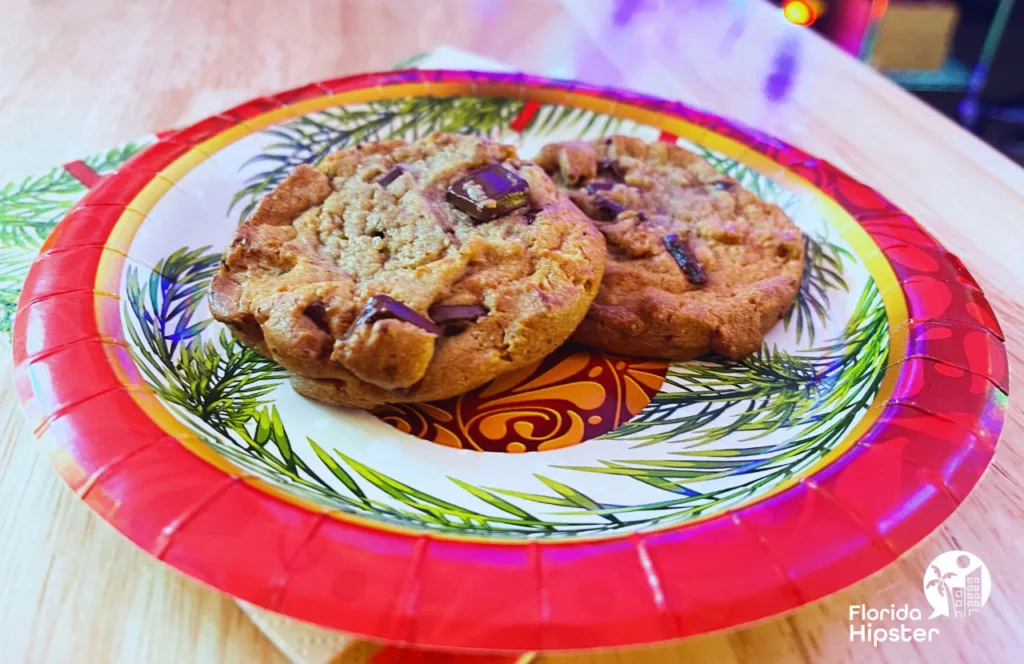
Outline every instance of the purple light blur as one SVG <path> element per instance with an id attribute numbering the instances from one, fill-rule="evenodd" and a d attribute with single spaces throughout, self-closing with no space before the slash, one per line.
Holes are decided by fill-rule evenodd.
<path id="1" fill-rule="evenodd" d="M 765 82 L 764 94 L 770 102 L 779 102 L 785 99 L 790 93 L 799 71 L 800 47 L 798 39 L 794 36 L 786 39 L 776 53 L 772 65 L 772 70 Z"/>

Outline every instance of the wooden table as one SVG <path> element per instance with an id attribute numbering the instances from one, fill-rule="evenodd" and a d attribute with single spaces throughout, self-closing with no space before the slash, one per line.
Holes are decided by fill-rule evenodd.
<path id="1" fill-rule="evenodd" d="M 810 32 L 792 28 L 761 2 L 546 0 L 355 0 L 210 2 L 199 0 L 174 2 L 110 0 L 72 3 L 0 1 L 0 180 L 61 163 L 154 130 L 180 126 L 253 96 L 317 79 L 378 68 L 445 43 L 496 58 L 529 71 L 624 86 L 692 103 L 760 127 L 837 164 L 905 208 L 965 261 L 993 303 L 1006 333 L 1013 372 L 1021 371 L 1024 276 L 1024 171 L 882 77 L 842 54 Z M 0 658 L 5 662 L 283 662 L 283 657 L 231 600 L 149 559 L 89 512 L 56 478 L 23 424 L 5 367 L 0 393 Z M 1012 400 L 994 466 L 956 514 L 930 538 L 877 575 L 824 601 L 745 629 L 642 652 L 550 657 L 559 662 L 671 661 L 1017 662 L 1024 647 L 1024 574 L 1019 573 L 1024 532 L 1024 419 L 1019 398 Z M 850 604 L 925 606 L 920 583 L 928 561 L 948 549 L 965 549 L 980 555 L 991 571 L 995 587 L 987 607 L 968 620 L 941 622 L 941 637 L 928 645 L 851 645 L 847 613 Z M 795 81 L 780 98 L 772 100 L 763 91 L 781 50 L 796 55 Z"/>

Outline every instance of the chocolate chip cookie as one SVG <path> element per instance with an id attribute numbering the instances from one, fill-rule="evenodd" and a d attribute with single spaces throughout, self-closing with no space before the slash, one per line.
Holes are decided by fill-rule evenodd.
<path id="1" fill-rule="evenodd" d="M 614 136 L 590 142 L 557 143 L 544 146 L 536 161 L 596 224 L 607 240 L 608 264 L 599 294 L 572 339 L 579 342 L 618 353 L 684 360 L 712 352 L 735 360 L 757 351 L 766 332 L 777 323 L 794 299 L 800 283 L 804 250 L 801 232 L 779 207 L 761 200 L 695 154 L 675 145 L 659 142 L 649 144 L 632 137 Z"/>
<path id="2" fill-rule="evenodd" d="M 240 340 L 289 370 L 295 391 L 319 401 L 366 408 L 389 402 L 428 401 L 458 395 L 501 374 L 535 362 L 564 342 L 583 318 L 597 292 L 605 264 L 605 243 L 590 222 L 535 164 L 518 159 L 514 148 L 474 137 L 436 134 L 412 143 L 396 140 L 337 150 L 315 167 L 301 165 L 263 200 L 235 234 L 211 287 L 210 302 L 214 317 L 228 325 Z"/>

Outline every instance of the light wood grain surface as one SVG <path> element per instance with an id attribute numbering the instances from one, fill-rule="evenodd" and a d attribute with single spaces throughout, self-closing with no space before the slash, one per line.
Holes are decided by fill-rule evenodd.
<path id="1" fill-rule="evenodd" d="M 524 70 L 631 88 L 685 101 L 754 124 L 838 165 L 905 208 L 965 261 L 993 303 L 1007 336 L 1012 372 L 1018 375 L 1024 362 L 1021 331 L 1024 320 L 1024 171 L 887 81 L 809 33 L 784 24 L 773 10 L 757 1 L 674 0 L 623 2 L 592 0 L 358 0 L 178 2 L 112 0 L 77 2 L 0 0 L 0 180 L 77 158 L 148 132 L 186 124 L 252 96 L 314 80 L 378 68 L 445 43 L 501 60 Z M 0 402 L 0 662 L 282 662 L 285 658 L 233 601 L 151 560 L 90 513 L 57 479 L 18 414 L 7 367 L 3 365 Z M 878 575 L 816 604 L 745 629 L 654 649 L 545 658 L 557 662 L 1012 662 L 1024 651 L 1024 574 L 1020 573 L 1024 540 L 1024 419 L 1019 398 L 1013 398 L 994 465 L 955 515 L 926 541 Z M 849 604 L 926 606 L 920 587 L 923 571 L 933 556 L 953 548 L 975 552 L 989 565 L 995 586 L 982 612 L 962 621 L 940 619 L 941 635 L 931 644 L 873 646 L 849 641 Z M 795 55 L 794 81 L 781 99 L 771 100 L 763 92 L 781 49 Z M 331 636 L 273 627 L 284 640 L 327 643 Z"/>

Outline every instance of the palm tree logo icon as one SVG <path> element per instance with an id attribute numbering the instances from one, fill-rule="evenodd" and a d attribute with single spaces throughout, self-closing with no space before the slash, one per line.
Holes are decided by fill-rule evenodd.
<path id="1" fill-rule="evenodd" d="M 987 601 L 991 590 L 991 580 L 989 572 L 983 561 L 972 554 L 962 551 L 950 551 L 937 556 L 929 565 L 924 575 L 923 586 L 927 600 L 934 610 L 930 618 L 940 615 L 959 618 L 966 617 L 980 610 Z"/>
<path id="2" fill-rule="evenodd" d="M 926 589 L 937 586 L 937 593 L 946 600 L 947 606 L 947 616 L 948 614 L 948 606 L 949 600 L 952 596 L 952 591 L 947 580 L 957 576 L 957 572 L 950 572 L 942 573 L 940 569 L 935 564 L 931 564 L 926 575 Z M 928 577 L 933 577 L 929 581 Z"/>

